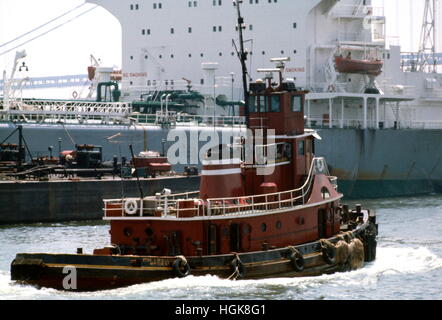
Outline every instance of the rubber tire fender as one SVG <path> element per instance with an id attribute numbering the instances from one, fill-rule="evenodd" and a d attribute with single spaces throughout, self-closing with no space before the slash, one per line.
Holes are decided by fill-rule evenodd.
<path id="1" fill-rule="evenodd" d="M 191 274 L 191 270 L 190 265 L 187 261 L 183 256 L 178 256 L 174 262 L 172 266 L 175 274 L 177 276 L 180 278 L 182 278 L 186 277 Z M 181 269 L 184 268 L 184 271 Z"/>
<path id="2" fill-rule="evenodd" d="M 292 247 L 291 249 L 290 247 L 291 253 L 289 257 L 293 267 L 296 271 L 300 272 L 304 270 L 304 260 L 303 256 L 299 251 L 298 249 Z"/>
<path id="3" fill-rule="evenodd" d="M 236 277 L 240 279 L 244 278 L 245 274 L 245 267 L 243 263 L 237 255 L 235 255 L 235 256 L 231 263 L 232 271 L 235 272 L 237 268 L 238 272 L 238 277 Z"/>
<path id="4" fill-rule="evenodd" d="M 324 260 L 330 265 L 334 265 L 336 262 L 336 248 L 333 246 L 322 246 L 321 250 Z"/>

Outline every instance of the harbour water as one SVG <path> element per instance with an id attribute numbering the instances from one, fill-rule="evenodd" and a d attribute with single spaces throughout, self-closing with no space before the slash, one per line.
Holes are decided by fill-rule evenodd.
<path id="1" fill-rule="evenodd" d="M 377 259 L 360 270 L 317 277 L 230 281 L 210 276 L 173 279 L 113 290 L 89 293 L 62 292 L 51 289 L 40 289 L 15 283 L 10 280 L 9 267 L 16 253 L 23 252 L 75 253 L 78 247 L 82 247 L 85 253 L 91 253 L 94 248 L 102 247 L 109 244 L 108 224 L 100 221 L 47 224 L 0 226 L 0 300 L 20 300 L 24 299 L 39 300 L 137 299 L 150 300 L 229 300 L 233 299 L 248 300 L 382 300 L 390 299 L 409 300 L 429 299 L 442 301 L 442 198 L 439 194 L 422 197 L 351 201 L 351 206 L 359 202 L 364 206 L 376 209 L 379 228 Z"/>

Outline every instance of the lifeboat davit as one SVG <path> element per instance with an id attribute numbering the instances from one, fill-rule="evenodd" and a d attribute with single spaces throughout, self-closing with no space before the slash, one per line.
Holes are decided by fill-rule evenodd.
<path id="1" fill-rule="evenodd" d="M 367 74 L 377 76 L 381 74 L 383 65 L 383 61 L 378 59 L 373 60 L 355 59 L 348 58 L 340 56 L 335 56 L 335 64 L 337 71 L 341 73 L 362 74 Z"/>

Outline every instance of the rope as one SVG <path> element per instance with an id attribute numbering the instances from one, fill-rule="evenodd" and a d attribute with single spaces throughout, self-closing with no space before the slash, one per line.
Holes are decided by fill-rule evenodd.
<path id="1" fill-rule="evenodd" d="M 76 7 L 49 21 L 27 32 L 7 42 L 0 45 L 0 49 L 1 48 L 23 37 L 38 30 L 47 25 L 53 22 L 70 13 L 85 5 L 87 3 L 82 3 L 84 4 L 79 5 Z"/>
<path id="2" fill-rule="evenodd" d="M 0 53 L 0 56 L 10 52 L 28 43 L 41 37 L 46 34 L 55 30 L 70 22 L 91 11 L 97 8 L 99 6 L 97 5 L 93 7 L 84 12 L 81 13 L 65 22 L 54 27 L 45 32 L 30 39 L 8 50 L 4 51 Z"/>

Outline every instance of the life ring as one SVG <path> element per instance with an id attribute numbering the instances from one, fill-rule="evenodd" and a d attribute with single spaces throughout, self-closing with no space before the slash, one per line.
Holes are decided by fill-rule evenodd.
<path id="1" fill-rule="evenodd" d="M 128 200 L 126 200 L 124 204 L 124 210 L 127 215 L 132 215 L 136 214 L 136 213 L 138 209 L 138 205 L 136 200 L 132 199 Z"/>
<path id="2" fill-rule="evenodd" d="M 72 95 L 75 100 L 78 96 L 78 95 L 77 91 L 73 91 L 72 94 Z"/>
<path id="3" fill-rule="evenodd" d="M 173 264 L 173 268 L 175 275 L 181 278 L 185 277 L 191 274 L 191 270 L 190 265 L 187 260 L 184 256 L 177 256 L 176 259 Z"/>
<path id="4" fill-rule="evenodd" d="M 234 279 L 236 279 L 240 278 L 240 279 L 244 278 L 245 274 L 245 267 L 244 265 L 237 254 L 235 254 L 235 256 L 231 263 L 232 271 L 233 271 L 233 275 L 236 275 Z"/>
<path id="5" fill-rule="evenodd" d="M 302 254 L 297 249 L 293 247 L 289 247 L 290 251 L 291 252 L 289 257 L 292 265 L 293 266 L 295 270 L 299 272 L 304 270 L 304 259 Z"/>
<path id="6" fill-rule="evenodd" d="M 326 264 L 332 265 L 336 263 L 336 250 L 335 246 L 331 243 L 327 241 L 321 241 L 321 251 L 323 259 L 328 263 Z"/>

